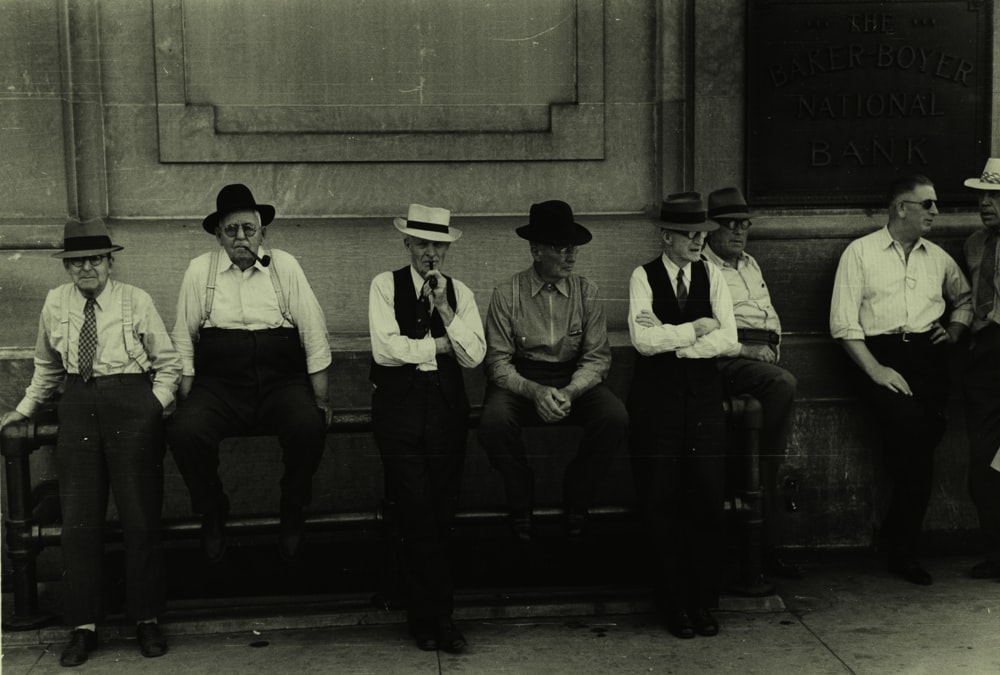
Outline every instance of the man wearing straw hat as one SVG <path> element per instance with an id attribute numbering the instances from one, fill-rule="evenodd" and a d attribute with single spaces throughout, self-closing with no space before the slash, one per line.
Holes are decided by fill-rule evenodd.
<path id="1" fill-rule="evenodd" d="M 730 293 L 719 269 L 701 258 L 705 235 L 720 226 L 707 220 L 703 198 L 696 192 L 672 194 L 662 204 L 659 221 L 662 255 L 634 270 L 630 279 L 628 320 L 631 342 L 638 352 L 628 402 L 636 486 L 655 562 L 657 603 L 670 633 L 682 639 L 717 635 L 720 626 L 710 610 L 717 606 L 721 583 L 725 464 L 725 425 L 721 377 L 715 360 L 738 343 Z"/>
<path id="2" fill-rule="evenodd" d="M 219 444 L 225 437 L 253 432 L 276 433 L 282 449 L 279 554 L 285 562 L 296 559 L 304 531 L 304 507 L 311 503 L 312 481 L 324 451 L 331 410 L 328 399 L 326 370 L 331 361 L 325 316 L 296 257 L 282 250 L 263 248 L 266 232 L 276 213 L 272 205 L 258 204 L 245 184 L 230 184 L 217 193 L 216 210 L 203 220 L 202 228 L 214 237 L 219 247 L 192 260 L 185 273 L 178 298 L 176 322 L 172 334 L 183 364 L 179 408 L 167 428 L 169 447 L 190 492 L 193 511 L 202 515 L 202 543 L 209 562 L 220 562 L 225 552 L 224 524 L 231 507 L 219 476 Z"/>
<path id="3" fill-rule="evenodd" d="M 515 537 L 521 543 L 531 542 L 534 496 L 534 481 L 522 435 L 523 426 L 564 423 L 582 427 L 585 435 L 564 474 L 563 489 L 567 531 L 571 539 L 580 540 L 597 486 L 626 439 L 628 416 L 620 400 L 603 383 L 609 371 L 611 356 L 604 311 L 595 285 L 573 272 L 580 247 L 592 240 L 591 232 L 574 221 L 572 209 L 565 201 L 553 200 L 531 205 L 529 223 L 516 229 L 518 236 L 528 241 L 533 265 L 495 287 L 488 311 L 486 369 L 489 380 L 477 437 L 491 463 L 503 478 Z"/>
<path id="4" fill-rule="evenodd" d="M 970 574 L 975 578 L 1000 578 L 1000 473 L 990 468 L 993 457 L 1000 457 L 1000 335 L 1000 279 L 997 262 L 997 243 L 1000 238 L 1000 158 L 989 158 L 980 177 L 966 180 L 964 185 L 977 191 L 979 210 L 983 227 L 972 234 L 964 243 L 964 253 L 971 277 L 974 302 L 974 317 L 970 328 L 972 334 L 964 380 L 966 400 L 966 417 L 970 449 L 968 484 L 970 495 L 977 511 L 986 550 L 986 559 L 973 567 Z"/>
<path id="5" fill-rule="evenodd" d="M 163 412 L 172 406 L 182 366 L 151 297 L 139 288 L 110 279 L 114 253 L 124 248 L 113 244 L 102 222 L 94 220 L 83 223 L 71 221 L 65 225 L 64 250 L 52 256 L 61 259 L 71 281 L 49 292 L 43 305 L 35 351 L 32 381 L 17 408 L 0 418 L 0 427 L 32 416 L 64 385 L 58 405 L 59 428 L 56 453 L 63 527 L 61 541 L 66 571 L 63 584 L 64 618 L 75 629 L 59 660 L 63 666 L 79 666 L 98 645 L 96 623 L 103 617 L 102 596 L 103 528 L 111 488 L 124 534 L 128 615 L 137 621 L 138 646 L 143 656 L 156 657 L 167 652 L 167 644 L 155 620 L 165 609 L 164 570 L 160 536 L 160 521 L 163 491 Z"/>
<path id="6" fill-rule="evenodd" d="M 401 233 L 411 263 L 393 272 L 382 272 L 372 280 L 369 299 L 369 323 L 373 357 L 370 378 L 375 387 L 372 398 L 374 435 L 384 467 L 387 497 L 395 503 L 403 540 L 403 563 L 409 627 L 419 649 L 460 653 L 466 649 L 466 640 L 452 621 L 453 600 L 449 540 L 465 461 L 469 407 L 461 369 L 478 367 L 485 353 L 485 337 L 474 295 L 464 283 L 440 272 L 450 245 L 461 237 L 462 231 L 450 226 L 450 213 L 447 209 L 411 204 L 406 219 L 394 218 L 394 225 Z"/>

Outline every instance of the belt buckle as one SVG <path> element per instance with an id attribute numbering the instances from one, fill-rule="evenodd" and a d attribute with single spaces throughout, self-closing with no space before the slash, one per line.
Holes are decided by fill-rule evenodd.
<path id="1" fill-rule="evenodd" d="M 906 333 L 905 331 L 901 333 L 901 338 L 902 342 L 907 343 L 911 342 L 910 341 L 909 337 L 910 333 Z"/>

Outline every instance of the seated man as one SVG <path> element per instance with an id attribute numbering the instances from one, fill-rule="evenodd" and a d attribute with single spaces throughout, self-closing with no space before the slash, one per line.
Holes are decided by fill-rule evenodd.
<path id="1" fill-rule="evenodd" d="M 720 269 L 730 291 L 737 328 L 739 343 L 717 360 L 722 377 L 724 395 L 728 398 L 748 393 L 762 403 L 763 423 L 760 435 L 760 459 L 761 481 L 764 487 L 764 539 L 763 564 L 765 573 L 783 578 L 801 578 L 802 568 L 784 562 L 777 556 L 776 548 L 780 539 L 777 474 L 785 455 L 797 383 L 796 378 L 778 363 L 780 356 L 781 325 L 757 261 L 744 250 L 752 223 L 747 204 L 738 188 L 728 187 L 711 192 L 708 199 L 708 218 L 719 224 L 719 228 L 709 233 L 703 253 L 704 257 Z"/>
<path id="2" fill-rule="evenodd" d="M 519 237 L 528 240 L 533 265 L 495 288 L 488 311 L 486 330 L 487 349 L 485 363 L 489 380 L 477 438 L 504 481 L 515 536 L 522 542 L 531 541 L 534 482 L 522 437 L 523 426 L 566 423 L 584 428 L 584 437 L 564 476 L 563 492 L 569 535 L 576 538 L 582 535 L 586 516 L 598 483 L 627 436 L 627 414 L 621 401 L 602 383 L 609 370 L 611 356 L 603 308 L 595 285 L 573 273 L 579 247 L 592 240 L 591 232 L 575 222 L 570 206 L 560 200 L 531 205 L 529 223 L 516 230 Z"/>
<path id="3" fill-rule="evenodd" d="M 226 185 L 217 196 L 217 210 L 203 220 L 204 231 L 214 235 L 219 247 L 192 260 L 182 281 L 173 336 L 183 364 L 179 408 L 168 428 L 168 444 L 191 494 L 193 511 L 202 515 L 202 540 L 209 562 L 220 562 L 225 551 L 224 525 L 230 506 L 219 477 L 219 444 L 224 438 L 252 431 L 278 434 L 284 465 L 281 487 L 279 554 L 287 561 L 296 556 L 304 529 L 303 508 L 310 503 L 313 476 L 322 457 L 330 418 L 326 370 L 331 361 L 324 314 L 295 257 L 275 248 L 267 254 L 263 246 L 266 229 L 276 213 L 272 205 L 257 204 L 246 185 Z"/>

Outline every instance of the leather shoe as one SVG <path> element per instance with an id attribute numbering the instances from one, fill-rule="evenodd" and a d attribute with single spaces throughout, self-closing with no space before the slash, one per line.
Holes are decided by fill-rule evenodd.
<path id="1" fill-rule="evenodd" d="M 909 561 L 902 559 L 890 559 L 888 566 L 888 571 L 900 577 L 905 580 L 918 585 L 931 585 L 933 581 L 932 577 L 926 570 L 922 569 L 916 561 Z"/>
<path id="2" fill-rule="evenodd" d="M 294 561 L 297 557 L 304 534 L 304 514 L 301 506 L 282 506 L 280 517 L 280 530 L 278 544 L 279 555 L 283 561 L 288 562 Z"/>
<path id="3" fill-rule="evenodd" d="M 409 623 L 410 632 L 414 639 L 418 648 L 424 651 L 436 651 L 438 648 L 438 634 L 433 619 L 422 618 L 420 619 L 411 619 Z"/>
<path id="4" fill-rule="evenodd" d="M 201 530 L 203 548 L 209 562 L 213 564 L 220 562 L 224 557 L 226 546 L 224 528 L 229 512 L 228 499 L 216 509 L 210 512 L 203 514 Z"/>
<path id="5" fill-rule="evenodd" d="M 773 557 L 764 559 L 763 566 L 763 572 L 768 576 L 783 579 L 794 580 L 803 579 L 805 575 L 804 569 L 799 565 L 787 562 L 778 557 Z"/>
<path id="6" fill-rule="evenodd" d="M 72 667 L 80 665 L 86 662 L 90 652 L 96 649 L 98 642 L 97 635 L 95 631 L 84 629 L 76 629 L 71 632 L 69 644 L 63 650 L 60 657 L 60 664 L 65 667 Z"/>
<path id="7" fill-rule="evenodd" d="M 666 619 L 666 626 L 668 631 L 673 635 L 682 639 L 689 639 L 695 637 L 695 630 L 689 615 L 684 611 L 675 611 L 667 614 Z"/>
<path id="8" fill-rule="evenodd" d="M 1000 578 L 1000 562 L 996 562 L 991 560 L 985 560 L 972 567 L 970 574 L 972 578 L 981 579 Z"/>
<path id="9" fill-rule="evenodd" d="M 438 646 L 446 652 L 456 654 L 464 652 L 467 647 L 467 641 L 463 635 L 455 625 L 451 617 L 446 616 L 440 618 L 438 623 L 437 638 Z"/>
<path id="10" fill-rule="evenodd" d="M 688 613 L 695 631 L 702 636 L 716 636 L 719 632 L 719 623 L 707 608 L 697 608 Z"/>
<path id="11" fill-rule="evenodd" d="M 158 623 L 139 623 L 137 626 L 137 638 L 140 651 L 144 657 L 151 658 L 162 656 L 167 652 L 168 648 L 166 640 L 161 631 Z"/>

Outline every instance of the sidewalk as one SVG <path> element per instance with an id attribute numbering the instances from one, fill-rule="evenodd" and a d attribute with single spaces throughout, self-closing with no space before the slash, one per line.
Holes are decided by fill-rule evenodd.
<path id="1" fill-rule="evenodd" d="M 173 605 L 163 625 L 170 640 L 170 653 L 159 659 L 145 659 L 138 654 L 131 626 L 102 626 L 100 647 L 78 671 L 89 673 L 156 673 L 221 675 L 231 673 L 571 673 L 575 675 L 602 673 L 1000 673 L 1000 582 L 968 578 L 973 556 L 941 557 L 924 561 L 936 582 L 930 587 L 917 587 L 888 575 L 879 561 L 868 555 L 830 554 L 805 560 L 806 579 L 780 582 L 777 595 L 754 599 L 725 597 L 718 615 L 722 629 L 718 637 L 681 641 L 667 634 L 641 596 L 582 599 L 573 596 L 539 603 L 502 602 L 502 598 L 465 594 L 456 616 L 469 641 L 469 651 L 462 655 L 418 651 L 411 643 L 399 612 L 383 612 L 366 607 L 363 598 L 345 599 L 334 609 L 320 601 L 307 608 L 232 606 L 221 612 Z M 57 662 L 66 634 L 62 628 L 4 634 L 2 672 L 6 675 L 66 672 Z"/>

